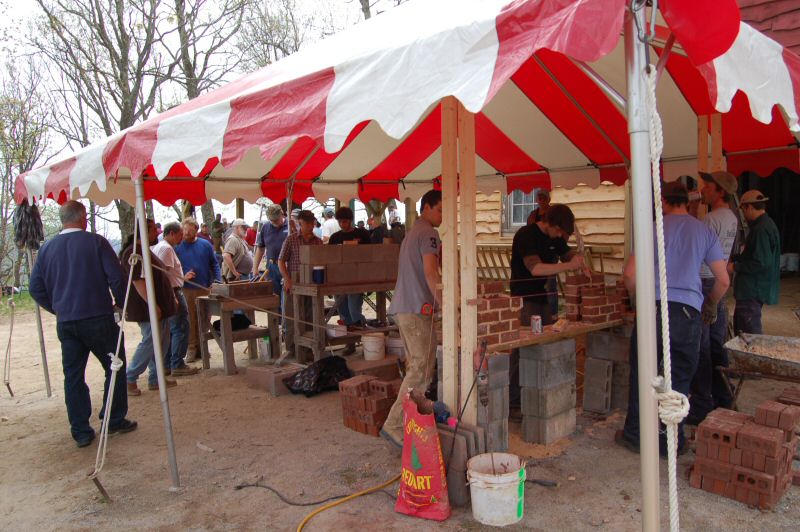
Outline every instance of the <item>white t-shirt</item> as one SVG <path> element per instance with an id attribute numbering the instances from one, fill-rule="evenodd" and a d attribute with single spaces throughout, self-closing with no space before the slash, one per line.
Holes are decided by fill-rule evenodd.
<path id="1" fill-rule="evenodd" d="M 331 235 L 341 230 L 337 220 L 335 218 L 331 218 L 325 220 L 321 225 L 322 234 L 322 238 L 330 238 Z"/>
<path id="2" fill-rule="evenodd" d="M 738 226 L 738 221 L 736 216 L 729 208 L 723 207 L 710 211 L 702 221 L 717 235 L 726 263 L 729 258 L 737 234 Z M 701 269 L 701 278 L 707 279 L 715 277 L 706 264 L 702 264 Z"/>
<path id="3" fill-rule="evenodd" d="M 151 246 L 151 251 L 165 264 L 170 282 L 170 285 L 174 288 L 183 286 L 184 282 L 182 278 L 183 274 L 181 263 L 173 247 L 166 240 L 161 240 L 155 245 Z"/>

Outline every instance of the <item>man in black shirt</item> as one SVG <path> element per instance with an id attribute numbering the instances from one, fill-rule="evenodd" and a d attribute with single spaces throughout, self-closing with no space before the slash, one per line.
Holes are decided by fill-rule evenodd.
<path id="1" fill-rule="evenodd" d="M 568 248 L 566 241 L 574 231 L 574 215 L 567 205 L 553 204 L 548 210 L 543 219 L 519 229 L 514 237 L 512 246 L 510 291 L 512 295 L 522 297 L 523 304 L 520 314 L 520 321 L 523 326 L 531 326 L 531 316 L 537 315 L 541 317 L 542 325 L 548 325 L 554 321 L 548 300 L 546 284 L 560 272 L 582 269 L 584 263 L 583 256 Z M 520 400 L 519 377 L 519 350 L 514 349 L 510 359 L 510 404 L 518 407 Z"/>
<path id="2" fill-rule="evenodd" d="M 331 235 L 328 244 L 335 245 L 351 241 L 358 241 L 358 245 L 371 244 L 370 234 L 366 229 L 354 227 L 354 212 L 348 207 L 341 207 L 336 211 L 335 216 L 341 230 Z M 362 313 L 363 299 L 363 294 L 335 295 L 336 306 L 343 323 L 350 328 L 360 328 L 366 326 L 366 321 Z"/>
<path id="3" fill-rule="evenodd" d="M 372 244 L 383 244 L 384 238 L 387 238 L 388 236 L 385 224 L 383 224 L 378 216 L 373 215 L 369 217 L 367 222 L 369 229 Z"/>

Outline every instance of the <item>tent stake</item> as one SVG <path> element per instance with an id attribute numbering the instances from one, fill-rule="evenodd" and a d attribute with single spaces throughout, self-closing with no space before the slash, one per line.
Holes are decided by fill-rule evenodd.
<path id="1" fill-rule="evenodd" d="M 39 305 L 35 303 L 34 307 L 35 311 L 35 318 L 41 354 L 42 365 L 46 389 L 46 393 L 48 398 L 52 397 L 52 393 L 49 375 L 48 363 L 46 354 L 46 350 L 41 316 L 41 311 Z M 26 250 L 28 262 L 29 277 L 34 266 L 34 257 L 33 252 L 30 248 Z"/>

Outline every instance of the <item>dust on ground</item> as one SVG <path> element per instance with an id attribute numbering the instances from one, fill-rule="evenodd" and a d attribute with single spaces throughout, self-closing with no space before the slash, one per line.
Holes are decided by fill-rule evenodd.
<path id="1" fill-rule="evenodd" d="M 179 380 L 179 386 L 168 390 L 182 487 L 177 493 L 171 491 L 161 406 L 157 392 L 144 391 L 141 397 L 129 398 L 129 417 L 139 422 L 138 431 L 110 437 L 107 462 L 100 478 L 115 502 L 104 503 L 86 474 L 94 464 L 97 443 L 78 450 L 69 434 L 64 404 L 60 355 L 53 316 L 45 315 L 44 324 L 54 398 L 45 397 L 40 357 L 32 314 L 19 314 L 14 333 L 11 384 L 17 397 L 11 398 L 3 387 L 0 394 L 0 530 L 108 530 L 126 528 L 166 530 L 292 530 L 315 507 L 290 506 L 262 487 L 236 489 L 237 484 L 261 482 L 280 491 L 288 499 L 299 502 L 314 501 L 374 486 L 399 474 L 399 456 L 382 440 L 353 432 L 342 425 L 338 393 L 327 393 L 316 397 L 286 396 L 275 398 L 246 386 L 243 373 L 248 362 L 242 344 L 236 346 L 240 375 L 224 376 L 220 352 L 212 347 L 212 369 Z M 511 530 L 639 530 L 641 521 L 639 458 L 612 443 L 614 431 L 622 426 L 622 413 L 603 418 L 579 416 L 576 435 L 549 446 L 533 446 L 521 441 L 511 425 L 510 448 L 528 460 L 528 477 L 558 481 L 555 489 L 527 483 L 524 519 Z M 690 452 L 678 460 L 681 523 L 683 530 L 796 530 L 800 517 L 800 488 L 792 488 L 773 512 L 761 512 L 725 498 L 690 488 L 684 474 L 693 459 Z M 469 508 L 455 508 L 449 521 L 439 524 L 394 513 L 393 487 L 346 503 L 316 516 L 305 530 L 484 530 L 473 519 Z M 798 336 L 800 327 L 791 309 L 800 306 L 800 279 L 791 279 L 780 307 L 765 307 L 765 334 Z M 777 396 L 786 384 L 764 379 L 746 383 L 740 397 L 741 409 L 750 413 L 759 401 Z M 94 428 L 102 392 L 102 372 L 96 360 L 90 360 L 86 376 L 94 404 Z M 666 461 L 661 462 L 662 526 L 667 528 Z M 131 354 L 140 337 L 136 325 L 125 326 L 127 351 Z M 7 341 L 8 319 L 0 319 L 0 346 Z"/>

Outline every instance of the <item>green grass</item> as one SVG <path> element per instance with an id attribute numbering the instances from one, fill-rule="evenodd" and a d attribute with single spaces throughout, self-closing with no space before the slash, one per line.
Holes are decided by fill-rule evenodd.
<path id="1" fill-rule="evenodd" d="M 13 297 L 17 314 L 33 312 L 35 303 L 29 293 L 26 291 L 19 294 L 15 294 Z M 10 316 L 10 308 L 8 304 L 9 296 L 2 296 L 0 303 L 0 316 Z"/>

